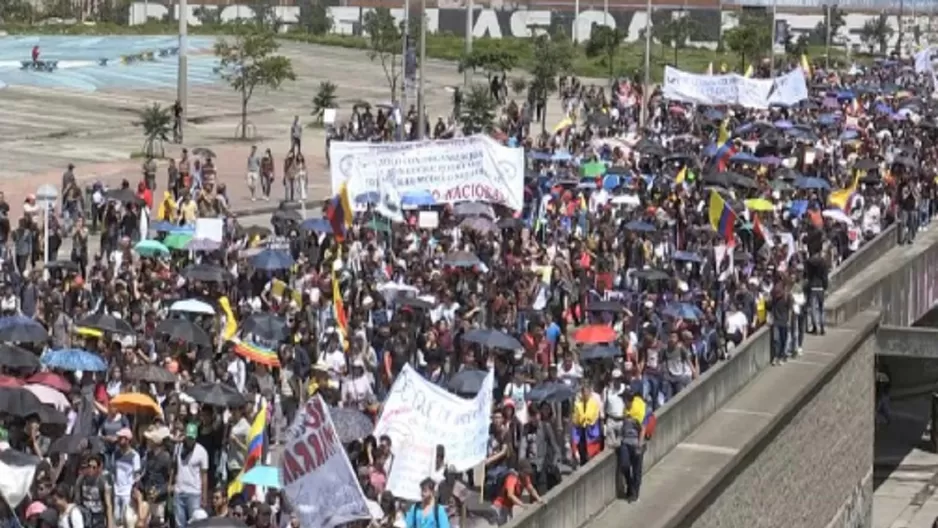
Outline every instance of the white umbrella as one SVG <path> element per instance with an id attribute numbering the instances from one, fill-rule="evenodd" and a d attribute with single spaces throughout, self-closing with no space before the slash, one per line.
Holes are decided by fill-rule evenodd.
<path id="1" fill-rule="evenodd" d="M 822 212 L 822 217 L 829 218 L 837 222 L 843 223 L 849 227 L 853 227 L 854 223 L 852 219 L 849 217 L 842 211 L 838 209 L 827 209 Z"/>
<path id="2" fill-rule="evenodd" d="M 71 403 L 65 395 L 57 390 L 47 386 L 38 384 L 27 384 L 24 388 L 35 395 L 42 403 L 53 406 L 60 411 L 65 411 L 71 407 Z"/>
<path id="3" fill-rule="evenodd" d="M 419 289 L 410 285 L 390 281 L 382 284 L 377 287 L 377 291 L 385 298 L 386 302 L 392 302 L 399 297 L 415 297 L 419 293 Z"/>
<path id="4" fill-rule="evenodd" d="M 202 301 L 195 299 L 188 299 L 175 302 L 170 306 L 170 311 L 185 312 L 212 315 L 216 313 L 214 308 L 210 305 Z"/>

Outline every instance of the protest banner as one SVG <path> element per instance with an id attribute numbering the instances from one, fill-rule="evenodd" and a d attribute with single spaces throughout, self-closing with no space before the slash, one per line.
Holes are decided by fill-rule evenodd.
<path id="1" fill-rule="evenodd" d="M 396 192 L 405 202 L 408 194 L 430 192 L 439 204 L 476 201 L 505 205 L 515 210 L 522 209 L 525 161 L 523 149 L 506 147 L 485 136 L 478 135 L 465 138 L 392 143 L 348 142 L 331 142 L 330 148 L 332 192 L 337 193 L 341 185 L 345 183 L 354 206 L 359 209 L 365 205 L 359 198 L 373 192 L 375 197 L 381 193 L 381 183 L 393 185 Z"/>
<path id="2" fill-rule="evenodd" d="M 419 482 L 434 473 L 436 446 L 441 444 L 445 450 L 445 463 L 459 471 L 467 471 L 487 457 L 488 433 L 493 396 L 494 377 L 491 371 L 486 377 L 478 394 L 472 399 L 465 399 L 450 393 L 426 380 L 409 365 L 405 365 L 392 387 L 374 432 L 376 437 L 386 434 L 392 439 L 394 458 L 386 488 L 397 497 L 407 500 L 420 500 Z"/>
<path id="3" fill-rule="evenodd" d="M 662 88 L 663 94 L 666 99 L 705 105 L 719 105 L 740 106 L 751 108 L 767 108 L 771 105 L 791 106 L 808 98 L 808 92 L 803 71 L 799 68 L 772 79 L 760 79 L 748 78 L 737 74 L 715 75 L 692 74 L 666 65 L 665 72 L 665 81 Z"/>
<path id="4" fill-rule="evenodd" d="M 338 437 L 328 408 L 319 395 L 315 395 L 300 409 L 288 431 L 280 463 L 281 487 L 300 525 L 306 528 L 331 528 L 361 519 L 371 519 L 365 497 L 346 453 Z"/>

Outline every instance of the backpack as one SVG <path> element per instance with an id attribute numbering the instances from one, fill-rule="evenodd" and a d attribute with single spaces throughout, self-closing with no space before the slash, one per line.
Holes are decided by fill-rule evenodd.
<path id="1" fill-rule="evenodd" d="M 439 513 L 441 506 L 437 503 L 435 503 L 433 512 L 434 524 L 434 528 L 441 528 L 441 525 L 439 523 Z M 411 508 L 409 517 L 413 518 L 415 526 L 409 526 L 406 528 L 420 528 L 416 526 L 417 514 L 417 508 L 418 504 L 415 503 Z"/>
<path id="2" fill-rule="evenodd" d="M 517 476 L 517 472 L 504 466 L 496 466 L 486 473 L 484 486 L 483 488 L 485 500 L 489 501 L 493 500 L 501 494 L 508 476 L 513 474 Z"/>

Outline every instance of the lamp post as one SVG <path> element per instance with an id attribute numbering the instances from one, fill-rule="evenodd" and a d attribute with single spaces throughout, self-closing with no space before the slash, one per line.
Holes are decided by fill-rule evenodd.
<path id="1" fill-rule="evenodd" d="M 643 98 L 640 115 L 640 124 L 643 129 L 646 122 L 648 111 L 648 106 L 650 99 L 649 91 L 651 86 L 650 69 L 652 18 L 652 4 L 651 0 L 647 0 L 646 7 L 645 45 L 644 64 L 644 75 Z"/>
<path id="2" fill-rule="evenodd" d="M 178 30 L 179 34 L 178 39 L 179 48 L 178 55 L 177 88 L 177 99 L 181 108 L 179 128 L 180 128 L 180 142 L 183 142 L 187 111 L 187 49 L 188 45 L 187 36 L 188 7 L 187 0 L 179 0 L 178 7 L 179 11 L 178 16 Z"/>

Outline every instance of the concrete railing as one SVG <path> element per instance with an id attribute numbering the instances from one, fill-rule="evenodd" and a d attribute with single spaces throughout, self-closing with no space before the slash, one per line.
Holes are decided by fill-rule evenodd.
<path id="1" fill-rule="evenodd" d="M 654 437 L 648 444 L 644 459 L 644 467 L 646 472 L 724 405 L 770 363 L 770 334 L 768 328 L 761 328 L 734 350 L 730 358 L 714 366 L 685 390 L 681 392 L 656 412 L 657 424 Z M 529 506 L 511 521 L 510 528 L 579 528 L 598 515 L 618 497 L 617 459 L 613 450 L 606 450 L 570 476 L 544 496 L 545 504 Z M 839 287 L 857 275 L 896 245 L 895 226 L 891 226 L 849 258 L 831 274 L 831 289 Z"/>

